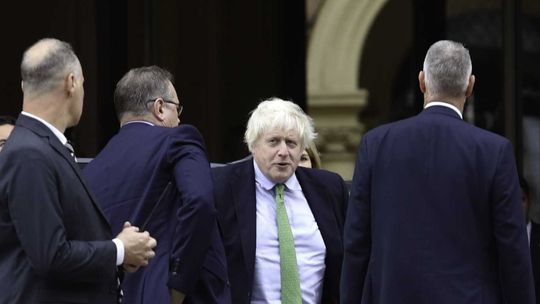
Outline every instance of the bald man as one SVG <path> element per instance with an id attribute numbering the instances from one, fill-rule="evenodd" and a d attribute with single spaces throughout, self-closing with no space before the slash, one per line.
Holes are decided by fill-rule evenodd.
<path id="1" fill-rule="evenodd" d="M 65 129 L 77 125 L 82 112 L 84 92 L 82 68 L 70 45 L 55 39 L 41 39 L 24 53 L 21 68 L 23 99 L 23 109 L 0 157 L 0 258 L 0 303 L 119 303 L 119 279 L 122 269 L 132 271 L 148 264 L 148 259 L 154 256 L 155 240 L 146 233 L 140 233 L 137 228 L 125 222 L 123 230 L 112 240 L 111 228 L 81 177 L 81 173 L 70 152 L 66 147 L 67 140 L 63 133 Z"/>

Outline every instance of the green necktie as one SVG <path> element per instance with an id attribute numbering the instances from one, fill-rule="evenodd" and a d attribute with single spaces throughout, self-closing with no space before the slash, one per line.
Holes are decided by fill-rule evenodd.
<path id="1" fill-rule="evenodd" d="M 302 304 L 299 276 L 295 249 L 294 240 L 284 203 L 284 184 L 278 184 L 275 186 L 276 198 L 276 210 L 278 229 L 279 250 L 280 256 L 281 282 L 281 304 Z"/>

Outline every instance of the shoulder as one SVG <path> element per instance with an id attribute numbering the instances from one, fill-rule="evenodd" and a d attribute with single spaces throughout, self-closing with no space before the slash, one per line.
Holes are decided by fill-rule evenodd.
<path id="1" fill-rule="evenodd" d="M 204 138 L 196 127 L 187 124 L 183 124 L 173 128 L 161 128 L 166 136 L 170 146 L 175 147 L 196 146 L 202 150 L 206 150 L 205 145 Z"/>
<path id="2" fill-rule="evenodd" d="M 8 141 L 2 151 L 3 158 L 13 155 L 15 160 L 26 160 L 36 158 L 41 158 L 51 152 L 51 150 L 47 141 L 49 139 L 40 137 L 31 131 L 23 127 L 16 126 L 12 132 Z"/>
<path id="3" fill-rule="evenodd" d="M 322 169 L 315 169 L 300 167 L 298 167 L 296 171 L 297 177 L 301 179 L 305 179 L 306 177 L 315 182 L 321 185 L 332 185 L 341 186 L 344 182 L 343 178 L 337 173 Z"/>
<path id="4" fill-rule="evenodd" d="M 244 160 L 235 162 L 212 168 L 212 174 L 215 179 L 226 179 L 234 175 L 244 175 L 248 177 L 247 173 L 249 173 L 250 167 L 252 170 L 252 164 L 253 162 L 251 158 Z"/>
<path id="5" fill-rule="evenodd" d="M 200 141 L 204 140 L 201 134 L 197 128 L 195 126 L 187 124 L 182 124 L 178 126 L 173 128 L 164 128 L 169 135 L 178 138 L 183 138 L 183 139 Z"/>

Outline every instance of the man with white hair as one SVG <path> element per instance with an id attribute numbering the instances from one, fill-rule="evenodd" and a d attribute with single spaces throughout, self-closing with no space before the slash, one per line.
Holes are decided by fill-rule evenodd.
<path id="1" fill-rule="evenodd" d="M 419 74 L 419 84 L 424 97 L 424 110 L 414 117 L 379 127 L 365 134 L 359 147 L 347 213 L 344 238 L 344 261 L 341 282 L 341 303 L 415 304 L 496 303 L 534 304 L 534 293 L 530 259 L 521 203 L 519 182 L 512 145 L 507 139 L 473 126 L 462 119 L 463 108 L 467 97 L 471 95 L 475 81 L 469 52 L 462 44 L 451 41 L 438 41 L 430 47 L 425 58 L 423 70 Z"/>
<path id="2" fill-rule="evenodd" d="M 348 198 L 348 191 L 341 177 L 328 171 L 298 167 L 302 152 L 316 136 L 311 118 L 305 114 L 299 106 L 289 101 L 273 98 L 260 103 L 252 113 L 247 125 L 245 140 L 253 157 L 243 161 L 213 169 L 214 193 L 218 210 L 218 220 L 222 230 L 227 258 L 232 297 L 232 302 L 236 304 L 251 303 L 337 303 L 339 299 L 339 278 L 342 261 L 342 236 L 345 205 Z"/>

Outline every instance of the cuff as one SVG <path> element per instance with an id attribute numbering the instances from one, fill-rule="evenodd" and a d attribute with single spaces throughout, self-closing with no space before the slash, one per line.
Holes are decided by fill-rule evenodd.
<path id="1" fill-rule="evenodd" d="M 123 242 L 120 239 L 116 238 L 112 240 L 116 246 L 117 251 L 116 264 L 118 266 L 122 265 L 123 264 L 125 251 Z"/>

